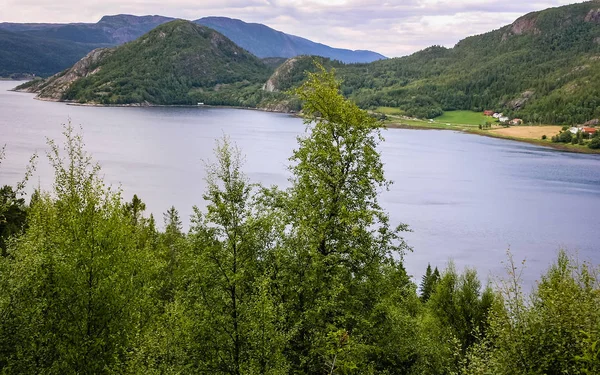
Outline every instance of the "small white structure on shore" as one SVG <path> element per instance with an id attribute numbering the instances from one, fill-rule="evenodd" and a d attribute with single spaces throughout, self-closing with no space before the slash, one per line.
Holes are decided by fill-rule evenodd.
<path id="1" fill-rule="evenodd" d="M 510 119 L 509 117 L 503 116 L 498 118 L 501 123 L 505 123 L 509 121 Z"/>
<path id="2" fill-rule="evenodd" d="M 504 115 L 501 113 L 495 113 L 491 116 L 494 118 L 498 119 Z"/>

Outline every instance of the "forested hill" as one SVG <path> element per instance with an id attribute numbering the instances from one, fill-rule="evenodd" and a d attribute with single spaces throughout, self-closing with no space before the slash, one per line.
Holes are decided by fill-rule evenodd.
<path id="1" fill-rule="evenodd" d="M 255 83 L 253 90 L 258 92 L 272 70 L 257 58 L 236 45 L 220 33 L 206 27 L 194 24 L 188 21 L 178 20 L 161 25 L 135 41 L 116 48 L 107 53 L 96 50 L 71 69 L 55 76 L 44 82 L 37 90 L 41 90 L 41 96 L 62 100 L 108 104 L 148 103 L 157 104 L 191 104 L 201 100 L 207 93 L 222 90 L 227 91 L 229 86 L 234 85 L 238 88 Z"/>
<path id="2" fill-rule="evenodd" d="M 559 124 L 582 123 L 600 116 L 600 13 L 600 1 L 593 1 L 550 9 L 525 15 L 512 24 L 488 33 L 463 39 L 453 48 L 434 46 L 407 57 L 377 61 L 369 64 L 343 66 L 329 62 L 329 66 L 337 66 L 338 73 L 344 81 L 343 92 L 364 108 L 383 106 L 400 107 L 409 115 L 421 117 L 434 117 L 448 110 L 462 109 L 479 111 L 487 109 L 500 111 L 527 121 Z M 285 88 L 298 84 L 302 77 L 297 70 L 306 69 L 307 65 L 295 62 L 294 71 L 284 74 L 292 80 L 278 79 Z"/>

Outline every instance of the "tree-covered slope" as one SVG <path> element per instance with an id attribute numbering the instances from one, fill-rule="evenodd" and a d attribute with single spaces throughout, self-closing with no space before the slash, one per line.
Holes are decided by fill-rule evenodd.
<path id="1" fill-rule="evenodd" d="M 89 72 L 73 81 L 60 99 L 84 102 L 93 102 L 107 104 L 147 103 L 158 104 L 190 104 L 202 98 L 202 94 L 206 91 L 214 92 L 234 84 L 257 84 L 253 91 L 259 91 L 259 87 L 267 78 L 272 70 L 257 58 L 236 45 L 221 34 L 211 29 L 187 21 L 177 20 L 160 26 L 135 41 L 119 47 L 87 68 Z M 48 81 L 60 78 L 60 74 Z"/>
<path id="2" fill-rule="evenodd" d="M 247 23 L 240 20 L 223 17 L 204 17 L 193 22 L 212 28 L 220 32 L 242 47 L 259 57 L 293 57 L 301 55 L 315 55 L 342 61 L 346 63 L 367 63 L 385 58 L 386 57 L 376 52 L 361 50 L 353 50 L 334 48 L 296 36 L 283 33 L 261 24 Z"/>
<path id="3" fill-rule="evenodd" d="M 337 66 L 339 75 L 344 81 L 342 91 L 364 108 L 383 106 L 399 107 L 408 114 L 423 117 L 434 117 L 448 110 L 463 109 L 480 111 L 486 109 L 497 110 L 533 122 L 556 123 L 581 123 L 600 116 L 600 15 L 600 1 L 592 1 L 531 13 L 498 30 L 464 39 L 451 49 L 434 46 L 406 57 L 383 60 L 368 64 L 343 66 L 329 62 L 329 66 Z M 300 76 L 297 71 L 287 74 L 292 81 L 281 81 L 285 87 L 297 84 Z M 298 64 L 295 69 L 306 69 L 306 64 Z"/>
<path id="4" fill-rule="evenodd" d="M 15 74 L 34 74 L 40 76 L 46 76 L 67 68 L 75 63 L 93 47 L 87 44 L 81 43 L 65 43 L 50 39 L 15 33 L 3 30 L 0 30 L 0 77 Z"/>
<path id="5" fill-rule="evenodd" d="M 387 105 L 400 107 L 419 114 L 433 115 L 436 110 L 469 109 L 477 110 L 490 109 L 500 110 L 533 122 L 566 123 L 580 123 L 600 116 L 600 87 L 597 83 L 600 76 L 600 2 L 594 1 L 532 13 L 518 19 L 512 24 L 495 31 L 463 40 L 451 49 L 433 47 L 409 57 L 376 62 L 367 67 L 347 69 L 347 85 L 351 87 L 351 95 L 363 106 Z"/>

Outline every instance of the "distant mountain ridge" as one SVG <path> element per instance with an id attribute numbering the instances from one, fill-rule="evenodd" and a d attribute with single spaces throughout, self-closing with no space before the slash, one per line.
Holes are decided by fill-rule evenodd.
<path id="1" fill-rule="evenodd" d="M 278 31 L 262 24 L 254 23 L 247 23 L 241 20 L 224 17 L 204 17 L 193 22 L 210 27 L 220 32 L 239 45 L 260 58 L 273 57 L 284 57 L 288 58 L 303 55 L 314 55 L 341 61 L 345 63 L 367 63 L 387 58 L 377 52 L 362 50 L 353 50 L 333 48 L 323 44 L 313 42 L 307 39 Z"/>
<path id="2" fill-rule="evenodd" d="M 0 59 L 0 77 L 16 73 L 32 73 L 40 75 L 51 75 L 69 67 L 95 48 L 116 46 L 135 40 L 158 26 L 175 19 L 158 15 L 140 16 L 122 15 L 104 16 L 96 23 L 79 23 L 61 24 L 39 23 L 0 23 L 0 31 L 4 31 L 0 43 L 0 55 L 10 56 L 10 64 L 4 59 Z M 260 24 L 253 24 L 223 17 L 206 17 L 193 22 L 215 29 L 232 40 L 241 47 L 261 58 L 274 57 L 286 58 L 304 54 L 318 55 L 350 63 L 375 61 L 386 57 L 372 51 L 355 51 L 334 48 L 295 36 L 289 35 Z M 45 39 L 45 43 L 64 56 L 49 63 L 41 57 L 39 51 L 47 50 L 39 42 Z M 19 60 L 28 62 L 19 65 Z"/>

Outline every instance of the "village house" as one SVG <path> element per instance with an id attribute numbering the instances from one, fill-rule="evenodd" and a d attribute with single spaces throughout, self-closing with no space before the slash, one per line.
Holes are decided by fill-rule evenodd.
<path id="1" fill-rule="evenodd" d="M 485 110 L 484 113 L 485 116 L 493 116 L 494 112 L 494 111 L 489 110 Z"/>
<path id="2" fill-rule="evenodd" d="M 510 121 L 510 125 L 521 125 L 523 124 L 523 120 L 518 118 L 516 118 Z"/>
<path id="3" fill-rule="evenodd" d="M 504 115 L 501 113 L 495 113 L 491 116 L 493 117 L 497 119 L 498 119 Z"/>
<path id="4" fill-rule="evenodd" d="M 590 136 L 590 137 L 594 135 L 597 130 L 596 128 L 586 127 L 584 127 L 580 130 L 585 134 Z"/>
<path id="5" fill-rule="evenodd" d="M 504 116 L 502 116 L 498 118 L 499 122 L 503 123 L 507 123 L 510 119 L 511 118 Z"/>

